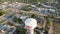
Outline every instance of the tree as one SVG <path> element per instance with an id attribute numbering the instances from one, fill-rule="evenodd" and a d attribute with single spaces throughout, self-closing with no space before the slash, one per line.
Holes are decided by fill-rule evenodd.
<path id="1" fill-rule="evenodd" d="M 50 21 L 47 17 L 47 25 L 50 25 Z"/>
<path id="2" fill-rule="evenodd" d="M 37 16 L 34 14 L 32 14 L 31 17 L 34 18 Z"/>
<path id="3" fill-rule="evenodd" d="M 53 34 L 57 34 L 55 31 Z"/>
<path id="4" fill-rule="evenodd" d="M 17 27 L 17 28 L 14 34 L 25 34 L 27 30 L 22 27 Z"/>
<path id="5" fill-rule="evenodd" d="M 13 20 L 14 22 L 18 22 L 18 18 L 14 18 Z"/>
<path id="6" fill-rule="evenodd" d="M 0 0 L 1 3 L 3 1 L 1 0 Z"/>
<path id="7" fill-rule="evenodd" d="M 1 9 L 0 12 L 0 16 L 4 14 L 4 13 Z"/>

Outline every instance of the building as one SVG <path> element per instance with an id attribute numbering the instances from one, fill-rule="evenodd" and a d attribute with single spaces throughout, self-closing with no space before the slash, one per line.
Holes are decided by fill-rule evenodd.
<path id="1" fill-rule="evenodd" d="M 0 24 L 0 34 L 8 34 L 6 33 L 11 34 L 13 34 L 15 32 L 16 28 L 17 27 L 6 25 L 4 25 Z"/>

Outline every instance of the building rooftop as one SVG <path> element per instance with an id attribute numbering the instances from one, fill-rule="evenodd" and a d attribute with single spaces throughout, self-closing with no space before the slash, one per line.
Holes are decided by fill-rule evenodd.
<path id="1" fill-rule="evenodd" d="M 13 33 L 15 32 L 16 28 L 17 27 L 6 25 L 4 25 L 0 24 L 0 33 L 5 33 L 3 34 L 8 33 L 14 34 Z"/>

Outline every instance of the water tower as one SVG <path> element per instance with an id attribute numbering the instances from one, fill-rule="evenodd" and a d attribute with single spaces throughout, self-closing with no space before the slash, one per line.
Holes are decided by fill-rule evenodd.
<path id="1" fill-rule="evenodd" d="M 30 34 L 34 34 L 34 29 L 37 25 L 37 21 L 36 20 L 32 18 L 29 18 L 25 20 L 25 28 L 27 29 L 27 33 Z"/>

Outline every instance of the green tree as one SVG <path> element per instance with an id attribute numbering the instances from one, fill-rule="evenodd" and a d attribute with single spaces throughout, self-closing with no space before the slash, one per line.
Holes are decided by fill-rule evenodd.
<path id="1" fill-rule="evenodd" d="M 26 30 L 22 27 L 17 27 L 17 28 L 14 34 L 25 34 L 27 30 Z"/>
<path id="2" fill-rule="evenodd" d="M 34 14 L 32 14 L 31 17 L 34 18 L 37 16 Z"/>
<path id="3" fill-rule="evenodd" d="M 4 13 L 1 9 L 0 12 L 0 16 L 4 14 Z"/>
<path id="4" fill-rule="evenodd" d="M 13 20 L 14 22 L 18 22 L 18 18 L 14 18 Z"/>
<path id="5" fill-rule="evenodd" d="M 53 34 L 57 34 L 55 31 Z"/>
<path id="6" fill-rule="evenodd" d="M 23 24 L 23 23 L 22 19 L 18 18 L 14 18 L 13 21 L 19 23 L 19 24 Z"/>
<path id="7" fill-rule="evenodd" d="M 50 22 L 49 17 L 50 16 L 44 16 L 44 17 L 47 21 L 47 25 L 50 25 L 51 20 Z"/>

